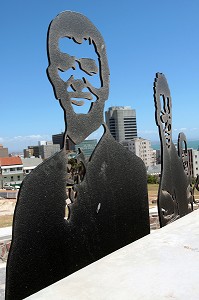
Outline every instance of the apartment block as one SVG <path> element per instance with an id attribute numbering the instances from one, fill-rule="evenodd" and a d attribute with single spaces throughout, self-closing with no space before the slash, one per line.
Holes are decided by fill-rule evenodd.
<path id="1" fill-rule="evenodd" d="M 154 152 L 151 146 L 151 142 L 148 140 L 138 137 L 139 138 L 135 138 L 129 141 L 123 141 L 122 144 L 123 146 L 134 153 L 139 157 L 142 159 L 145 164 L 146 167 L 148 167 L 156 164 L 156 158 L 154 154 Z"/>
<path id="2" fill-rule="evenodd" d="M 60 151 L 60 145 L 58 144 L 53 144 L 51 145 L 43 145 L 39 146 L 39 152 L 40 156 L 42 159 L 46 159 L 58 152 Z"/>
<path id="3" fill-rule="evenodd" d="M 32 158 L 22 158 L 21 161 L 22 159 L 23 169 L 23 173 L 24 177 L 30 173 L 33 169 L 43 162 L 44 161 L 40 158 L 30 157 Z"/>
<path id="4" fill-rule="evenodd" d="M 20 185 L 23 179 L 23 165 L 22 161 L 20 157 L 3 157 L 1 158 L 0 159 L 0 187 L 2 188 L 5 186 L 11 186 Z"/>
<path id="5" fill-rule="evenodd" d="M 32 157 L 46 159 L 53 155 L 57 152 L 60 151 L 60 144 L 53 144 L 53 142 L 51 141 L 40 141 L 39 140 L 38 145 L 34 146 L 28 146 L 28 149 L 24 149 L 24 158 L 30 158 Z"/>
<path id="6" fill-rule="evenodd" d="M 197 150 L 190 148 L 192 149 L 188 149 L 188 155 L 189 169 L 190 175 L 195 178 L 196 178 L 198 174 L 199 176 L 199 150 Z"/>

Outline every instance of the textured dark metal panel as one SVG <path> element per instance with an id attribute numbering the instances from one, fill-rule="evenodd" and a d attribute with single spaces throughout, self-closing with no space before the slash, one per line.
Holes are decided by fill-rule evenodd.
<path id="1" fill-rule="evenodd" d="M 77 159 L 80 164 L 77 176 L 70 178 L 67 166 L 68 159 L 65 147 L 59 152 L 32 171 L 25 179 L 20 190 L 14 216 L 13 239 L 7 266 L 6 299 L 21 299 L 47 286 L 114 251 L 148 234 L 150 230 L 149 221 L 146 169 L 143 161 L 114 140 L 103 121 L 103 115 L 104 101 L 108 98 L 109 74 L 104 42 L 99 32 L 89 20 L 80 14 L 72 12 L 63 12 L 54 19 L 50 26 L 48 36 L 48 50 L 49 60 L 48 75 L 54 89 L 55 95 L 60 102 L 66 116 L 66 128 L 65 137 L 69 137 L 74 143 L 79 143 L 103 123 L 104 133 L 97 145 L 89 161 L 85 161 L 83 153 L 79 154 Z M 58 50 L 58 39 L 64 36 L 69 36 L 79 43 L 85 38 L 93 42 L 99 59 L 101 84 L 101 88 L 95 89 L 88 85 L 89 91 L 97 96 L 97 100 L 92 106 L 88 114 L 75 114 L 72 107 L 74 100 L 67 90 L 67 83 L 58 77 L 58 69 L 66 70 L 76 59 Z M 73 86 L 76 102 L 90 94 L 83 95 L 82 88 L 85 88 L 80 77 L 79 81 L 69 81 Z M 92 63 L 88 60 L 88 65 L 78 65 L 83 69 L 87 69 Z M 68 219 L 65 215 L 66 202 L 69 213 Z M 72 184 L 67 193 L 67 184 Z"/>
<path id="2" fill-rule="evenodd" d="M 83 15 L 75 12 L 68 11 L 60 14 L 50 23 L 48 34 L 48 51 L 49 65 L 47 72 L 49 79 L 53 85 L 55 96 L 58 99 L 65 112 L 67 127 L 67 135 L 75 144 L 79 144 L 92 132 L 99 128 L 103 121 L 104 102 L 107 100 L 109 91 L 109 71 L 104 40 L 97 28 Z M 86 79 L 86 75 L 94 76 L 96 72 L 96 68 L 91 68 L 90 66 L 93 61 L 86 57 L 81 58 L 70 55 L 66 53 L 62 53 L 59 48 L 59 39 L 64 38 L 71 38 L 71 44 L 75 42 L 80 44 L 86 42 L 91 44 L 94 46 L 99 62 L 98 73 L 101 83 L 101 87 L 97 88 L 92 85 L 88 79 Z M 58 71 L 59 69 L 63 72 L 76 67 L 77 64 L 80 69 L 86 70 L 84 71 L 85 77 L 81 78 L 76 78 L 72 75 L 65 81 L 60 78 Z M 83 102 L 77 100 L 83 98 L 89 100 L 92 102 L 90 111 L 86 114 L 76 114 L 73 109 L 74 104 L 82 106 Z M 69 87 L 72 87 L 72 91 L 69 91 Z M 71 54 L 71 49 L 69 49 L 69 53 Z M 96 101 L 92 101 L 96 98 Z"/>
<path id="3" fill-rule="evenodd" d="M 195 188 L 198 192 L 199 190 L 199 175 L 197 175 L 193 188 L 193 202 L 198 205 L 199 203 L 199 201 L 195 199 Z"/>
<path id="4" fill-rule="evenodd" d="M 169 87 L 164 75 L 157 72 L 154 84 L 154 97 L 156 112 L 156 122 L 159 129 L 159 132 L 161 144 L 161 158 L 162 170 L 158 196 L 158 207 L 160 223 L 161 227 L 170 223 L 192 211 L 193 207 L 193 197 L 192 193 L 191 180 L 188 174 L 187 147 L 186 138 L 183 133 L 179 133 L 178 146 L 177 150 L 172 141 L 172 105 Z"/>

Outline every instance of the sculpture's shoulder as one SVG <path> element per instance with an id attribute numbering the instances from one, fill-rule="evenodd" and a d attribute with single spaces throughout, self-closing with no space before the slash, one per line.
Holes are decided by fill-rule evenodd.
<path id="1" fill-rule="evenodd" d="M 110 166 L 116 166 L 120 169 L 122 165 L 127 170 L 132 169 L 137 170 L 135 169 L 139 169 L 141 172 L 146 173 L 146 168 L 141 158 L 140 158 L 131 151 L 127 149 L 121 144 L 114 139 L 109 131 L 110 130 L 107 130 L 99 142 L 91 158 L 91 160 L 95 161 L 97 159 L 101 159 L 101 161 L 109 161 Z"/>
<path id="2" fill-rule="evenodd" d="M 43 213 L 43 210 L 53 210 L 53 205 L 57 206 L 60 202 L 64 202 L 66 187 L 67 165 L 67 155 L 65 151 L 61 150 L 61 151 L 57 153 L 42 163 L 33 170 L 24 180 L 21 186 L 18 197 L 15 213 L 16 216 L 21 216 L 25 217 L 24 210 L 31 212 L 34 215 L 38 215 Z M 39 204 L 39 210 L 35 211 L 35 207 Z M 56 200 L 59 199 L 59 201 Z"/>
<path id="3" fill-rule="evenodd" d="M 44 161 L 34 169 L 32 170 L 30 174 L 25 177 L 22 184 L 22 190 L 26 185 L 33 184 L 37 184 L 39 180 L 39 182 L 46 182 L 46 179 L 48 179 L 54 176 L 58 173 L 60 174 L 65 172 L 66 171 L 67 163 L 67 156 L 65 152 L 66 151 L 61 150 L 61 151 L 56 153 L 52 156 Z"/>

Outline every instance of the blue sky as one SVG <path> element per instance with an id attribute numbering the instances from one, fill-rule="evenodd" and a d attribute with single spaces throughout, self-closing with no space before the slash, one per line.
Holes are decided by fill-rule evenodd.
<path id="1" fill-rule="evenodd" d="M 174 140 L 179 131 L 184 131 L 188 140 L 199 139 L 198 109 L 199 87 L 199 0 L 170 0 L 164 1 L 150 0 L 141 0 L 137 1 L 129 0 L 118 1 L 90 0 L 37 0 L 31 1 L 19 0 L 17 1 L 2 1 L 0 5 L 1 9 L 0 28 L 1 39 L 0 74 L 1 115 L 0 142 L 11 151 L 21 150 L 31 144 L 36 144 L 40 140 L 50 140 L 52 134 L 58 133 L 65 128 L 63 112 L 54 96 L 52 87 L 46 76 L 47 61 L 46 46 L 46 36 L 49 23 L 58 13 L 64 10 L 73 10 L 85 14 L 95 25 L 103 35 L 106 45 L 110 71 L 110 95 L 105 107 L 120 105 L 127 105 L 136 108 L 138 132 L 139 136 L 153 140 L 158 140 L 158 132 L 155 122 L 153 96 L 153 83 L 156 72 L 163 72 L 167 78 L 172 95 L 173 132 Z M 95 133 L 92 137 L 98 137 Z"/>

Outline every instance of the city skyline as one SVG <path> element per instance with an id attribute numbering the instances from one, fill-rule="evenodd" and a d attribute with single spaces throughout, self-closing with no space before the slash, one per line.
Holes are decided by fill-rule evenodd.
<path id="1" fill-rule="evenodd" d="M 80 12 L 87 16 L 98 28 L 105 40 L 110 71 L 110 93 L 105 105 L 105 110 L 112 106 L 130 106 L 136 110 L 137 120 L 138 136 L 155 141 L 159 140 L 157 127 L 155 123 L 153 95 L 153 83 L 156 72 L 163 72 L 167 78 L 172 97 L 173 135 L 175 140 L 179 131 L 184 131 L 188 140 L 199 140 L 199 127 L 197 123 L 198 82 L 199 62 L 198 58 L 199 48 L 198 34 L 199 22 L 198 18 L 199 4 L 196 0 L 189 1 L 173 2 L 172 0 L 162 3 L 156 0 L 152 3 L 146 0 L 142 0 L 137 3 L 127 0 L 116 3 L 112 0 L 108 2 L 98 0 L 92 5 L 89 0 L 67 3 L 59 0 L 55 3 L 45 0 L 41 2 L 37 0 L 31 3 L 21 0 L 16 3 L 5 2 L 1 3 L 2 13 L 2 19 L 1 34 L 2 42 L 0 62 L 1 66 L 1 113 L 0 144 L 12 151 L 18 151 L 40 140 L 49 140 L 53 134 L 64 131 L 64 115 L 62 110 L 54 96 L 51 85 L 46 76 L 46 69 L 48 65 L 46 50 L 46 36 L 49 23 L 58 13 L 64 10 L 72 10 Z M 89 138 L 99 138 L 103 129 L 99 129 L 97 133 L 93 133 Z"/>

